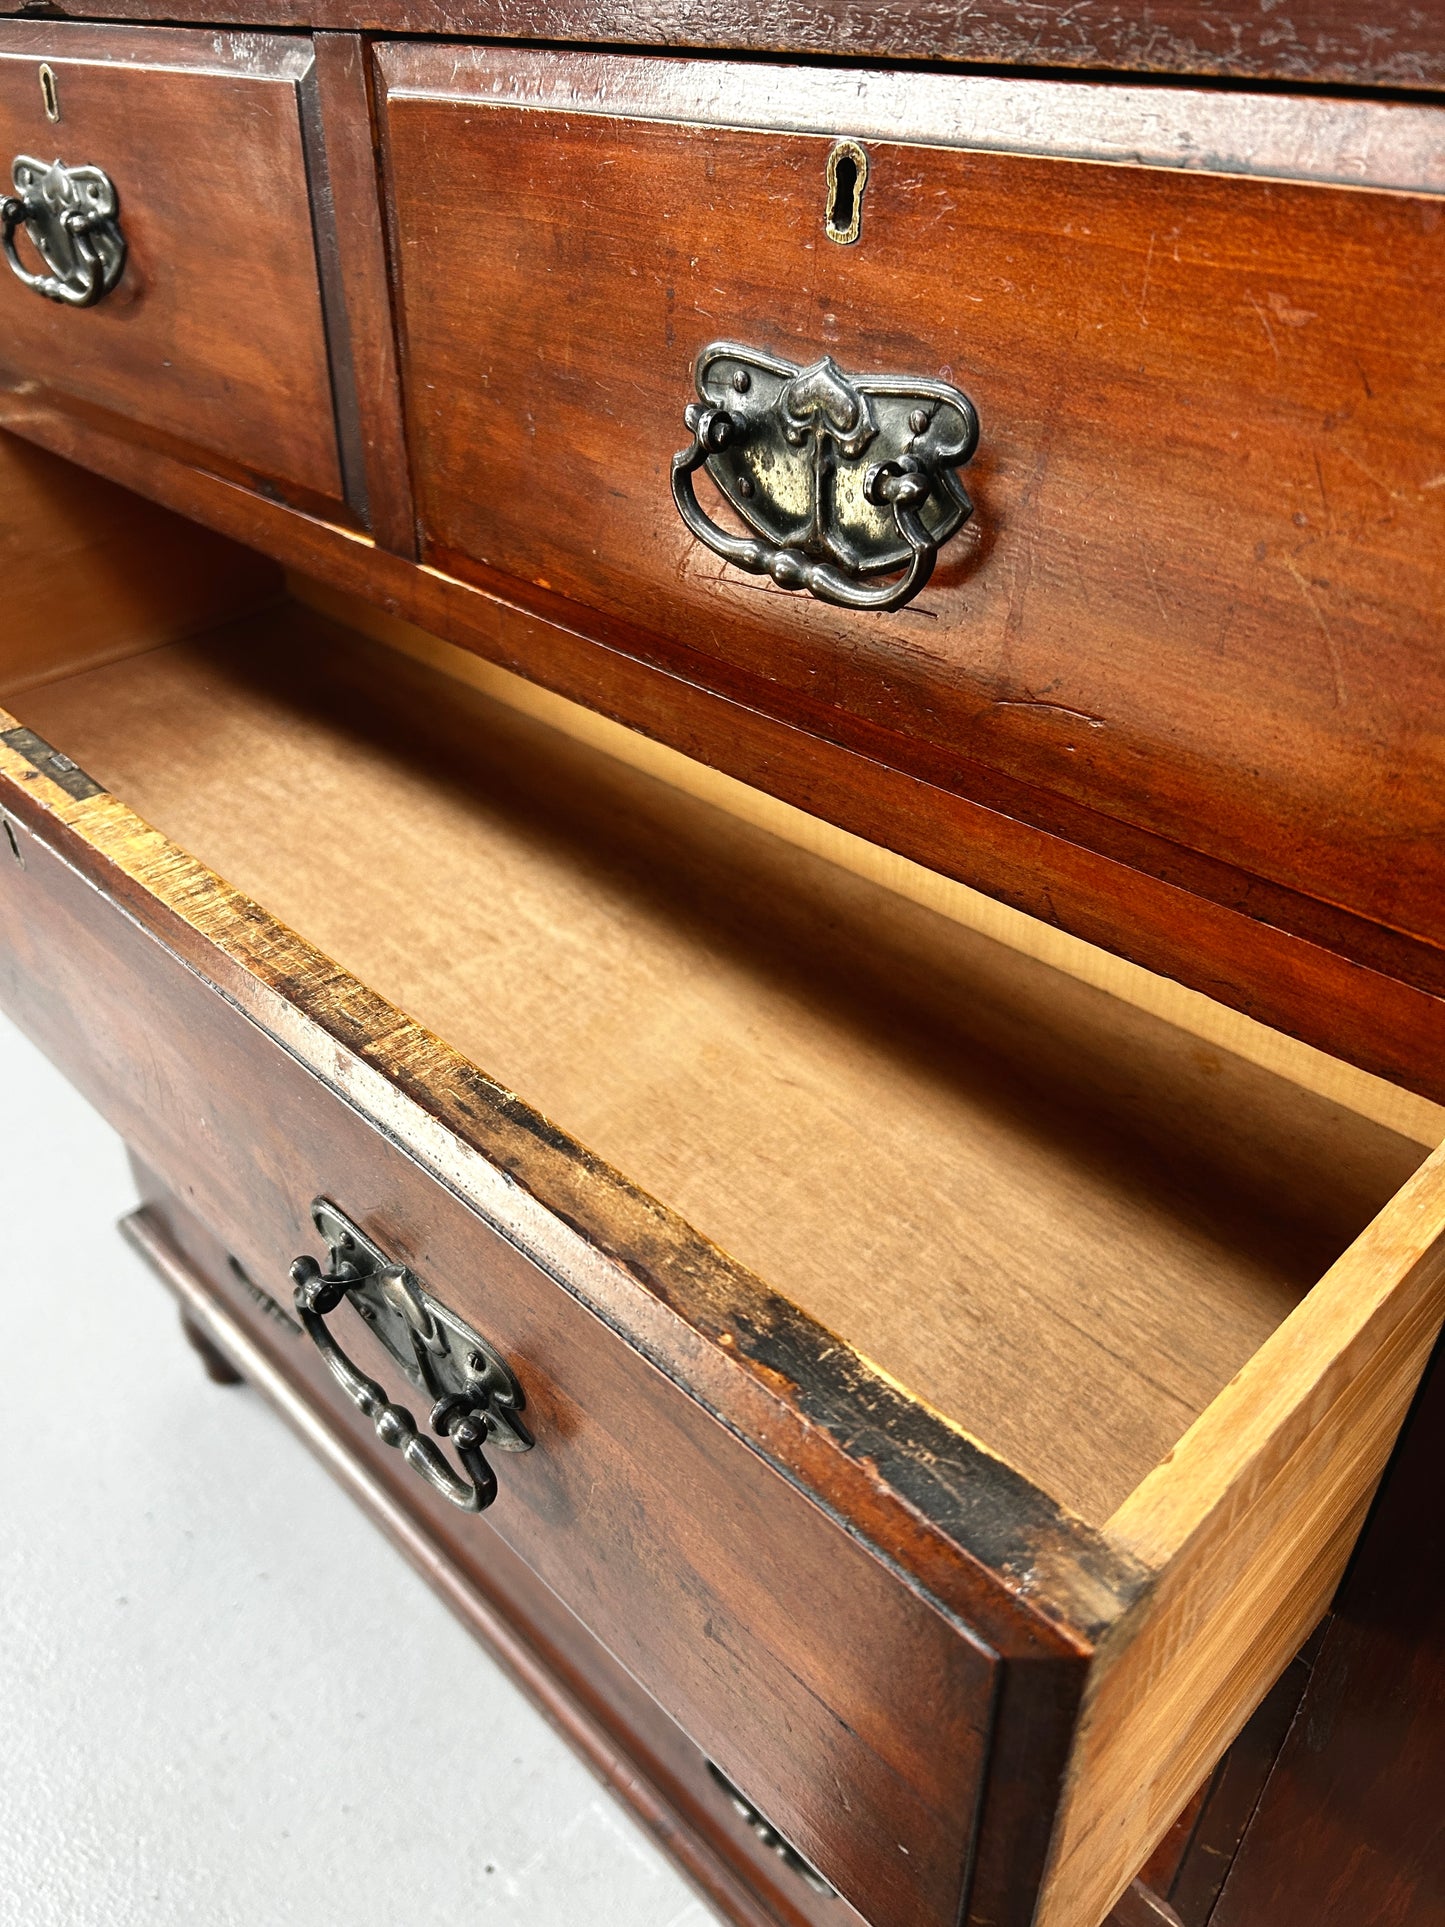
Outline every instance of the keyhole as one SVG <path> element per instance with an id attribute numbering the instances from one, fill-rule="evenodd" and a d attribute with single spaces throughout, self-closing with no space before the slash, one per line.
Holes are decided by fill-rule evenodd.
<path id="1" fill-rule="evenodd" d="M 836 143 L 828 155 L 826 175 L 827 193 L 825 220 L 825 231 L 830 240 L 841 245 L 851 245 L 858 240 L 861 228 L 862 201 L 869 170 L 868 155 L 860 145 L 850 140 Z"/>
<path id="2" fill-rule="evenodd" d="M 39 79 L 43 105 L 47 119 L 54 124 L 61 119 L 58 98 L 57 84 L 52 68 L 47 64 L 42 64 L 39 69 Z"/>

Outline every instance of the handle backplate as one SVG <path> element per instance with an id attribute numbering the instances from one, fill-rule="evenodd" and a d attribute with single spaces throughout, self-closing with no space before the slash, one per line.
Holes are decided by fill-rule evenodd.
<path id="1" fill-rule="evenodd" d="M 807 368 L 729 341 L 704 347 L 693 370 L 698 398 L 684 414 L 695 440 L 673 458 L 673 496 L 683 521 L 712 551 L 736 566 L 844 608 L 886 610 L 903 606 L 930 580 L 938 550 L 972 514 L 972 504 L 955 472 L 975 453 L 980 426 L 970 398 L 947 383 L 927 378 L 848 375 L 827 355 Z M 751 534 L 733 534 L 714 521 L 698 503 L 693 477 L 703 467 Z"/>
<path id="2" fill-rule="evenodd" d="M 520 1416 L 526 1397 L 506 1362 L 478 1333 L 425 1289 L 329 1200 L 319 1197 L 312 1205 L 312 1219 L 330 1251 L 325 1272 L 312 1257 L 300 1257 L 292 1267 L 297 1316 L 351 1402 L 373 1421 L 381 1441 L 398 1449 L 419 1475 L 462 1510 L 481 1511 L 495 1499 L 498 1485 L 485 1451 L 528 1451 L 534 1442 Z M 352 1362 L 325 1321 L 344 1298 L 352 1304 L 413 1387 L 431 1401 L 431 1430 L 450 1441 L 463 1468 L 460 1477 L 434 1444 L 421 1436 L 413 1416 Z"/>
<path id="3" fill-rule="evenodd" d="M 70 166 L 57 159 L 50 164 L 23 154 L 12 162 L 13 195 L 0 199 L 0 244 L 13 272 L 22 283 L 45 298 L 73 307 L 93 306 L 116 286 L 123 273 L 127 247 L 118 220 L 118 199 L 113 182 L 99 166 Z M 17 230 L 22 227 L 48 272 L 36 274 L 24 264 L 17 247 Z"/>

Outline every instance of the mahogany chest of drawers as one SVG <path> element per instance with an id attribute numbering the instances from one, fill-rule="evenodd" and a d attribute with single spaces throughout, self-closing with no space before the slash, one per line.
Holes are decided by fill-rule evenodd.
<path id="1" fill-rule="evenodd" d="M 660 1833 L 719 1907 L 755 1927 L 1099 1927 L 1258 1707 L 1266 1725 L 1340 1579 L 1445 1313 L 1445 926 L 1440 821 L 1445 585 L 1445 28 L 1327 0 L 1284 23 L 1241 7 L 783 9 L 197 0 L 184 27 L 117 0 L 108 19 L 0 19 L 0 474 L 7 609 L 0 661 L 0 997 L 134 1147 L 143 1206 L 129 1223 L 216 1367 L 254 1378 Z"/>

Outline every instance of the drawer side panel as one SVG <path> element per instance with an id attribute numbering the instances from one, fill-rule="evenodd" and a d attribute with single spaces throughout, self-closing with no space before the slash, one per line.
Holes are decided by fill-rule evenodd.
<path id="1" fill-rule="evenodd" d="M 1085 1703 L 1038 1927 L 1076 1927 L 1109 1906 L 1330 1604 L 1445 1317 L 1445 1149 L 1430 1158 L 1109 1523 L 1110 1536 L 1160 1571 L 1152 1590 L 1112 1630 L 1098 1656 Z"/>

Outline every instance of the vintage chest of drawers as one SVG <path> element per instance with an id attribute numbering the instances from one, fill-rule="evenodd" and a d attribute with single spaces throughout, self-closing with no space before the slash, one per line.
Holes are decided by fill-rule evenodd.
<path id="1" fill-rule="evenodd" d="M 1445 1312 L 1445 912 L 1439 816 L 1445 659 L 1445 27 L 1328 0 L 1269 28 L 1253 7 L 698 10 L 197 0 L 184 27 L 117 0 L 113 18 L 0 20 L 1 275 L 0 997 L 134 1147 L 143 1205 L 129 1225 L 211 1354 L 258 1382 L 738 1922 L 920 1927 L 1098 1927 L 1329 1605 Z"/>

